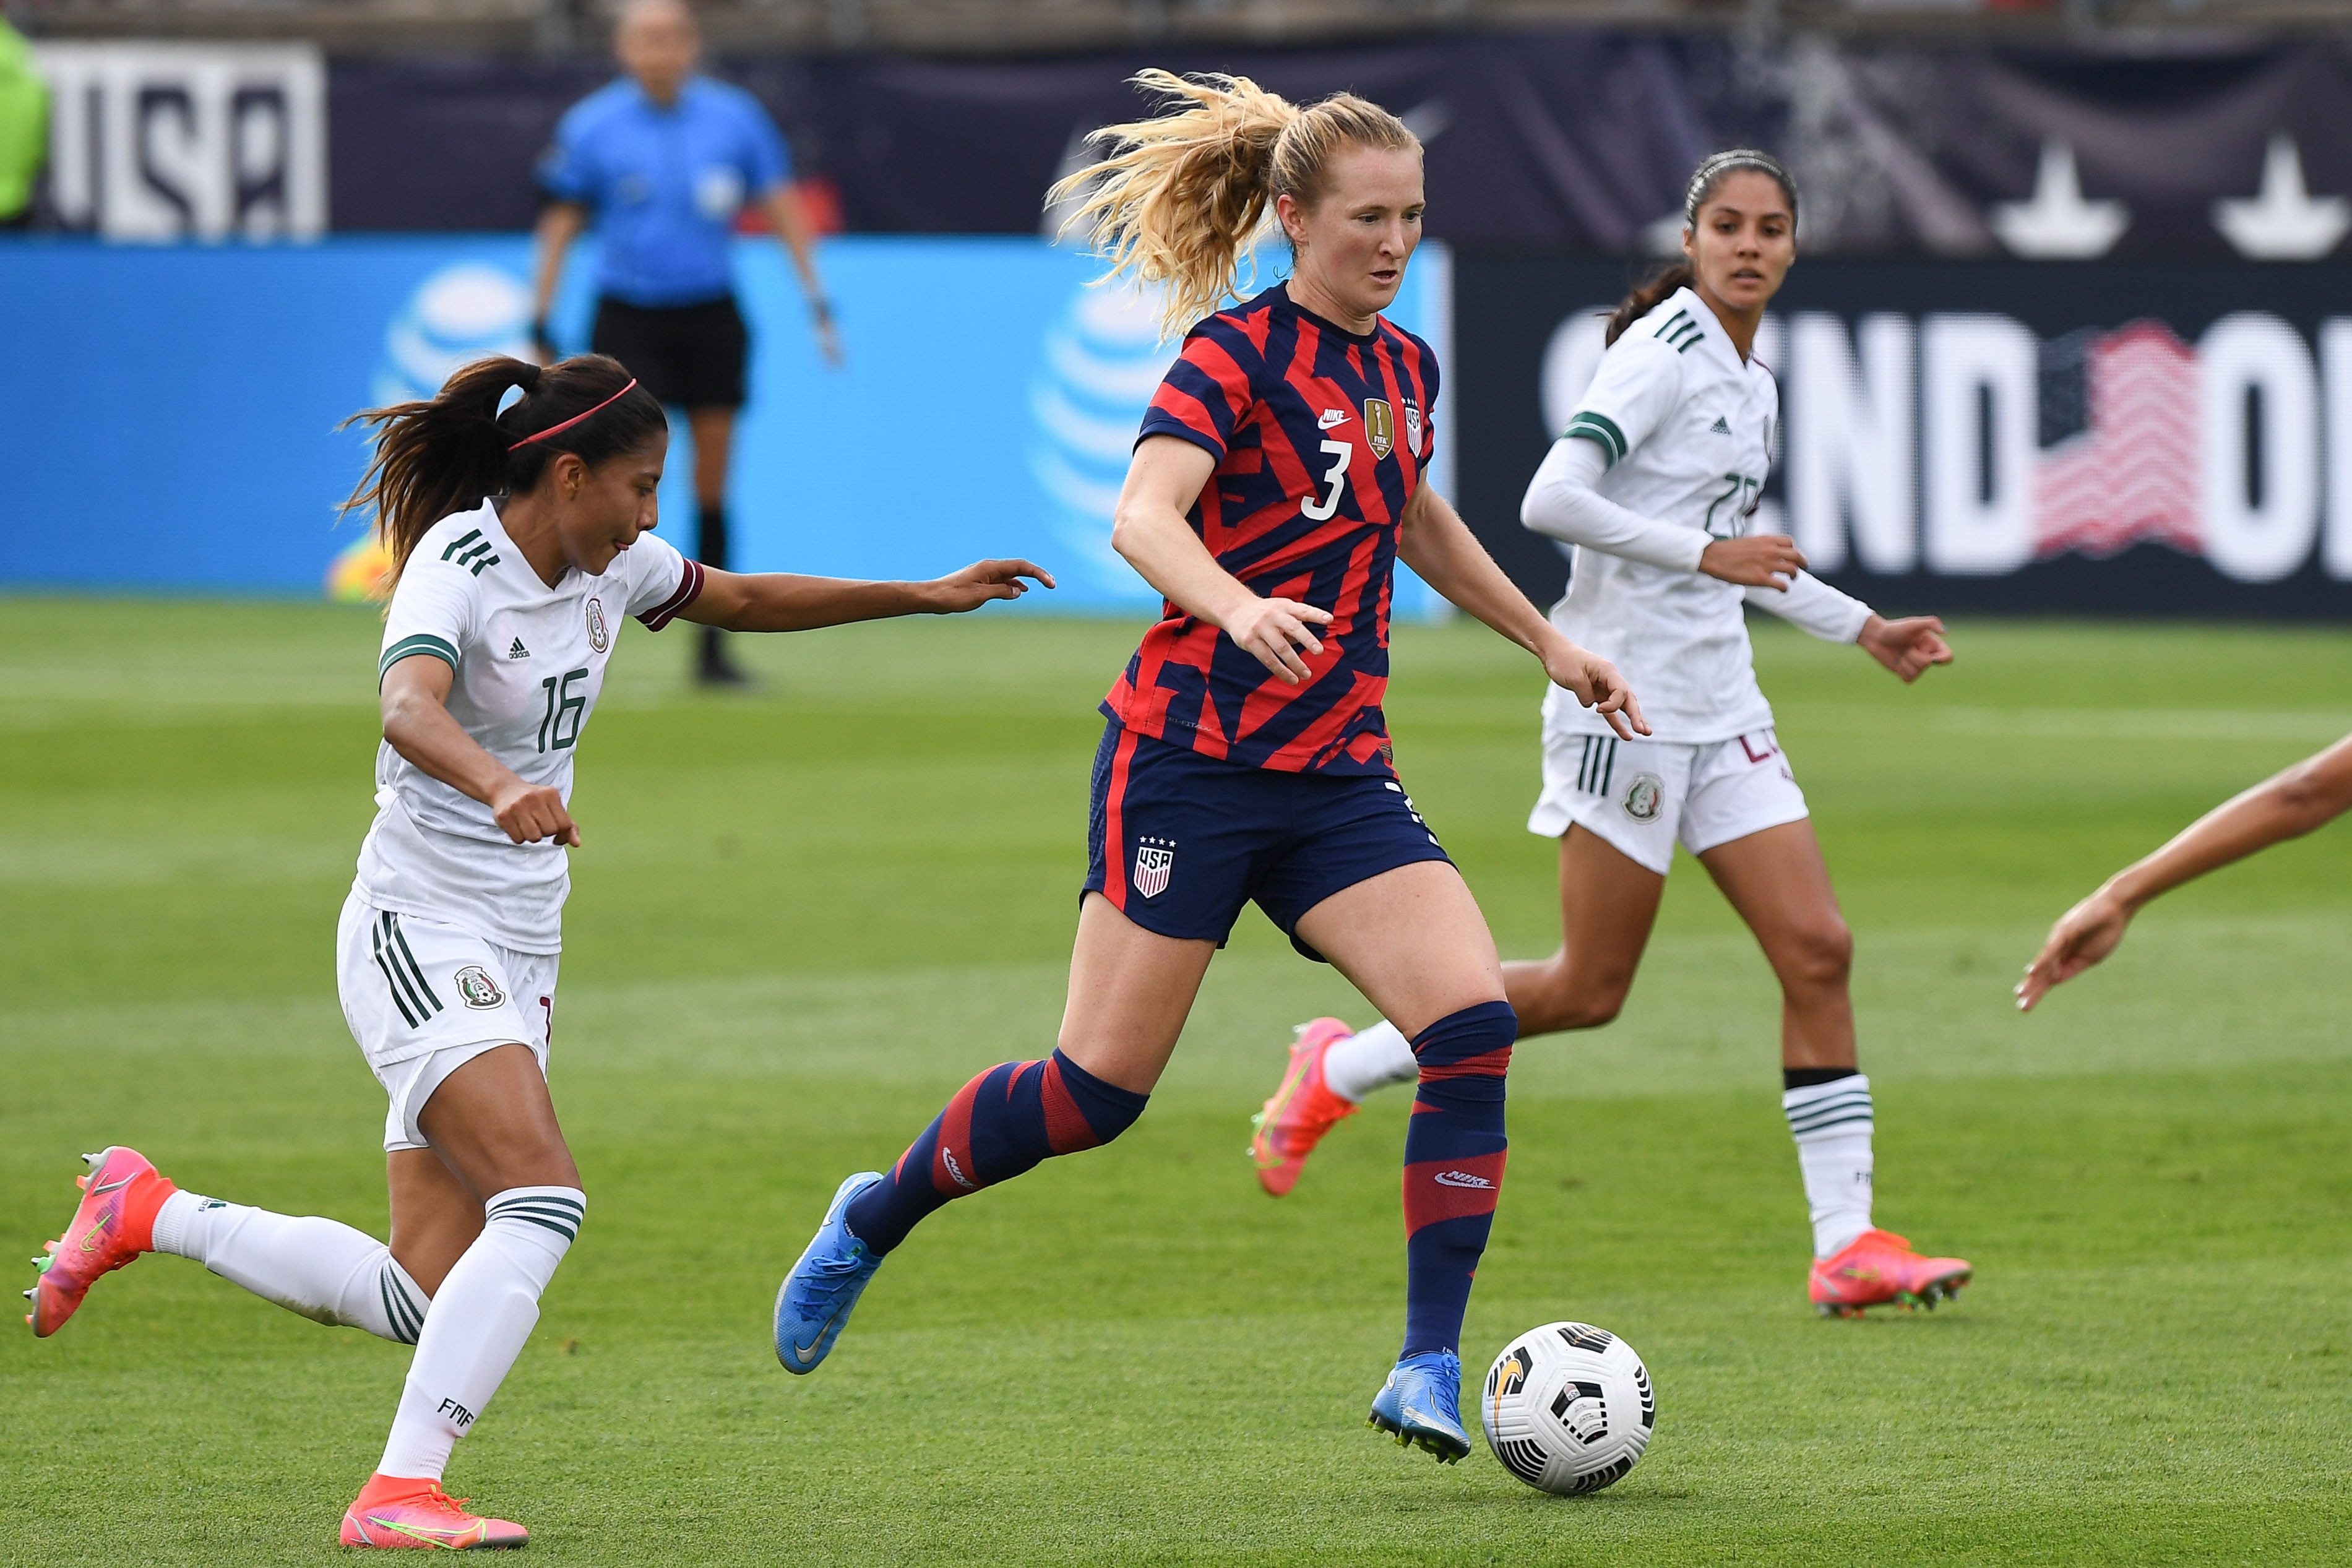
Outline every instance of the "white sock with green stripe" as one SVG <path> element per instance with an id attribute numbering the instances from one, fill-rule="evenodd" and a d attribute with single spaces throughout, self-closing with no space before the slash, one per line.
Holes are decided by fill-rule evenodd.
<path id="1" fill-rule="evenodd" d="M 1874 1110 L 1866 1076 L 1852 1071 L 1831 1080 L 1786 1089 L 1783 1107 L 1797 1146 L 1813 1227 L 1816 1258 L 1832 1257 L 1873 1226 Z"/>
<path id="2" fill-rule="evenodd" d="M 577 1233 L 584 1212 L 584 1194 L 575 1187 L 539 1186 L 507 1189 L 487 1200 L 485 1228 L 445 1279 L 418 1342 L 378 1474 L 400 1478 L 440 1479 L 457 1438 L 470 1428 L 510 1368 L 538 1320 L 541 1296 Z"/>
<path id="3" fill-rule="evenodd" d="M 163 1201 L 153 1224 L 153 1250 L 194 1259 L 217 1275 L 268 1300 L 322 1323 L 356 1327 L 398 1343 L 415 1343 L 430 1300 L 393 1258 L 384 1244 L 352 1227 L 321 1216 L 289 1216 L 180 1190 Z"/>

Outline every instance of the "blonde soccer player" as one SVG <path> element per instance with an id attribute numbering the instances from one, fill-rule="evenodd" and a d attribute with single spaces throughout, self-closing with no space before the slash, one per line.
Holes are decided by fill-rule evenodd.
<path id="1" fill-rule="evenodd" d="M 1491 936 L 1466 887 L 1398 780 L 1382 714 L 1392 573 L 1401 557 L 1440 593 L 1537 658 L 1552 681 L 1628 737 L 1641 720 L 1617 672 L 1544 621 L 1425 479 L 1440 378 L 1430 345 L 1383 319 L 1419 241 L 1424 203 L 1421 144 L 1396 116 L 1350 94 L 1297 107 L 1241 79 L 1145 73 L 1138 80 L 1184 103 L 1180 111 L 1098 132 L 1112 155 L 1070 181 L 1114 269 L 1166 282 L 1165 324 L 1190 329 L 1141 425 L 1117 513 L 1112 543 L 1167 602 L 1105 701 L 1067 1009 L 1050 1057 L 992 1067 L 969 1081 L 888 1171 L 849 1175 L 778 1294 L 775 1350 L 786 1370 L 804 1374 L 824 1360 L 874 1273 L 929 1213 L 1055 1157 L 1108 1143 L 1136 1121 L 1170 1058 L 1210 961 L 1250 900 L 1306 951 L 1327 958 L 1409 1032 L 1423 1110 L 1405 1148 L 1406 1289 L 1402 1350 L 1370 1410 L 1372 1424 L 1449 1462 L 1470 1449 L 1458 1411 L 1460 1326 L 1504 1175 L 1504 1079 L 1516 1029 Z M 1237 258 L 1270 208 L 1294 254 L 1290 279 L 1230 307 Z"/>
<path id="2" fill-rule="evenodd" d="M 153 1250 L 186 1258 L 290 1310 L 416 1347 L 381 1460 L 341 1520 L 341 1544 L 358 1547 L 513 1547 L 528 1540 L 520 1525 L 473 1514 L 440 1486 L 454 1447 L 486 1408 L 537 1321 L 540 1299 L 584 1220 L 585 1195 L 546 1081 L 569 860 L 583 835 L 568 811 L 575 752 L 625 617 L 656 631 L 676 617 L 740 631 L 790 631 L 907 614 L 963 612 L 1051 580 L 1026 561 L 989 561 L 930 583 L 876 583 L 707 570 L 651 534 L 667 437 L 663 407 L 614 360 L 590 354 L 546 367 L 499 358 L 461 369 L 435 397 L 360 415 L 380 429 L 373 466 L 349 506 L 372 507 L 395 571 L 379 665 L 383 741 L 376 756 L 376 814 L 337 935 L 340 999 L 354 1037 L 390 1100 L 383 1133 L 392 1222 L 389 1243 L 328 1218 L 288 1216 L 179 1190 L 132 1148 L 90 1154 L 84 1197 L 29 1296 L 36 1334 L 55 1334 L 98 1278 Z"/>
<path id="3" fill-rule="evenodd" d="M 1676 844 L 1697 858 L 1757 937 L 1781 985 L 1782 1103 L 1797 1150 L 1814 1235 L 1809 1297 L 1825 1316 L 1888 1302 L 1933 1304 L 1970 1279 L 1969 1263 L 1925 1257 L 1873 1223 L 1874 1104 L 1859 1067 L 1848 981 L 1851 944 L 1796 778 L 1755 675 L 1743 610 L 1757 605 L 1829 641 L 1854 643 L 1906 683 L 1952 657 L 1934 617 L 1889 620 L 1811 576 L 1791 539 L 1751 531 L 1780 418 L 1776 380 L 1751 353 L 1764 312 L 1796 257 L 1797 190 L 1783 165 L 1762 152 L 1735 149 L 1704 160 L 1685 190 L 1684 262 L 1628 296 L 1609 318 L 1606 351 L 1591 387 L 1534 478 L 1522 505 L 1523 524 L 1575 548 L 1570 590 L 1550 614 L 1556 628 L 1615 661 L 1642 696 L 1654 733 L 1639 741 L 1613 734 L 1551 696 L 1543 706 L 1543 789 L 1528 826 L 1558 842 L 1563 944 L 1550 959 L 1506 964 L 1502 972 L 1524 1036 L 1599 1026 L 1619 1015 L 1647 943 Z M 1328 1017 L 1303 1026 L 1280 1086 L 1260 1113 L 1251 1150 L 1265 1191 L 1288 1194 L 1319 1138 L 1372 1091 L 1413 1077 L 1411 1051 L 1391 1022 L 1356 1032 Z"/>

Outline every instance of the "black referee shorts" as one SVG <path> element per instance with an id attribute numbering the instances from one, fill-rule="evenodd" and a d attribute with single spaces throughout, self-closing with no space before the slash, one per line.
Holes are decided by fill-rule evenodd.
<path id="1" fill-rule="evenodd" d="M 666 406 L 737 408 L 745 402 L 748 333 L 732 297 L 679 307 L 646 308 L 606 297 L 600 299 L 592 333 L 592 352 L 614 357 Z"/>

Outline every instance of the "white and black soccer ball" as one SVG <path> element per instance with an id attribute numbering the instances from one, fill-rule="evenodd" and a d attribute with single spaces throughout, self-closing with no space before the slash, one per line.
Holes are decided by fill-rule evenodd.
<path id="1" fill-rule="evenodd" d="M 1655 1400 L 1646 1367 L 1630 1345 L 1603 1330 L 1580 1322 L 1554 1322 L 1518 1335 L 1495 1361 L 1485 1385 L 1481 1416 L 1489 1446 L 1500 1463 L 1521 1480 L 1546 1492 L 1570 1497 L 1607 1488 L 1628 1473 L 1644 1452 L 1655 1426 Z"/>

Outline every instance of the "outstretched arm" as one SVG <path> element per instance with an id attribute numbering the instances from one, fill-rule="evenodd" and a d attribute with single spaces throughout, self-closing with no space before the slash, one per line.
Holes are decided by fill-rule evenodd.
<path id="1" fill-rule="evenodd" d="M 1633 692 L 1611 663 L 1589 652 L 1564 637 L 1508 578 L 1444 497 L 1424 483 L 1405 508 L 1399 537 L 1399 557 L 1443 596 L 1538 658 L 1553 682 L 1570 690 L 1583 706 L 1595 708 L 1622 739 L 1651 733 Z"/>
<path id="2" fill-rule="evenodd" d="M 2216 807 L 2150 856 L 2118 872 L 2060 919 L 2015 991 L 2020 1010 L 2030 1010 L 2048 991 L 2104 960 L 2119 943 L 2132 917 L 2151 900 L 2190 880 L 2281 841 L 2310 833 L 2352 807 L 2352 736 Z"/>
<path id="3" fill-rule="evenodd" d="M 917 614 L 960 614 L 992 601 L 1016 599 L 1029 591 L 1025 577 L 1050 588 L 1055 586 L 1050 574 L 1024 559 L 982 561 L 947 576 L 925 582 L 871 582 L 785 574 L 737 574 L 706 568 L 701 593 L 679 614 L 687 619 L 739 632 L 788 632 Z"/>
<path id="4" fill-rule="evenodd" d="M 547 326 L 569 248 L 583 230 L 589 218 L 587 209 L 578 204 L 558 200 L 546 204 L 535 227 L 534 302 L 531 327 L 534 346 L 545 363 L 551 363 L 558 357 Z"/>

